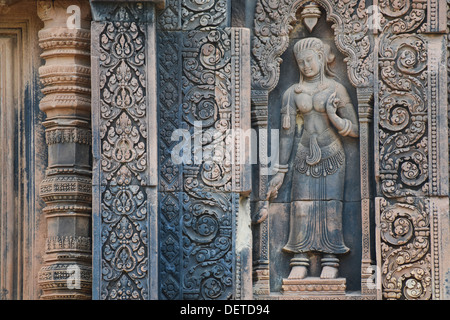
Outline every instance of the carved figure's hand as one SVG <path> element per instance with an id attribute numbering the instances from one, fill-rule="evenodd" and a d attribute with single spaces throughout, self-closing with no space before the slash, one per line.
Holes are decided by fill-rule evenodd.
<path id="1" fill-rule="evenodd" d="M 266 198 L 267 200 L 271 199 L 275 199 L 278 195 L 278 191 L 282 185 L 284 180 L 285 173 L 279 172 L 272 178 L 272 179 L 269 184 L 269 188 L 267 194 L 266 193 Z"/>
<path id="2" fill-rule="evenodd" d="M 340 99 L 336 97 L 336 92 L 332 93 L 328 99 L 326 106 L 326 110 L 328 115 L 335 115 L 336 113 L 337 108 L 340 102 Z"/>

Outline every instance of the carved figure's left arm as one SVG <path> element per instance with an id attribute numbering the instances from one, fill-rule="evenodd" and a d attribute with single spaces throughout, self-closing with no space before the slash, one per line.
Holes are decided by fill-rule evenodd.
<path id="1" fill-rule="evenodd" d="M 350 98 L 344 86 L 338 84 L 336 87 L 335 95 L 333 94 L 330 98 L 327 104 L 327 112 L 330 120 L 338 131 L 339 134 L 343 136 L 358 137 L 359 135 L 359 128 L 358 123 L 357 116 Z"/>

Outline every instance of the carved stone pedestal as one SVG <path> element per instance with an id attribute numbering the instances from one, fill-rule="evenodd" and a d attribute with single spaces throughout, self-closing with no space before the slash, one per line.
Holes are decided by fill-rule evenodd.
<path id="1" fill-rule="evenodd" d="M 300 296 L 320 296 L 324 297 L 340 295 L 345 296 L 346 284 L 346 278 L 328 279 L 322 279 L 318 277 L 309 277 L 304 279 L 283 279 L 282 291 L 283 295 Z"/>

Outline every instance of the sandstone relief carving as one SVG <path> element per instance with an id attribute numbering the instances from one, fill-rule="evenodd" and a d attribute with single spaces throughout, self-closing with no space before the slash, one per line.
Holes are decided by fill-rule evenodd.
<path id="1" fill-rule="evenodd" d="M 338 51 L 345 56 L 346 72 L 349 83 L 341 82 L 345 87 L 353 86 L 356 90 L 355 94 L 350 92 L 352 101 L 356 103 L 355 108 L 358 112 L 359 132 L 359 140 L 352 142 L 353 138 L 344 138 L 346 151 L 350 144 L 359 144 L 358 153 L 360 174 L 361 218 L 361 249 L 356 238 L 350 242 L 346 240 L 352 251 L 345 259 L 361 252 L 361 293 L 370 298 L 374 296 L 374 291 L 365 286 L 372 276 L 371 226 L 372 196 L 370 175 L 371 169 L 370 151 L 372 111 L 373 83 L 373 40 L 370 27 L 370 8 L 365 1 L 318 0 L 313 2 L 298 0 L 288 0 L 275 3 L 261 0 L 256 2 L 252 44 L 252 106 L 253 126 L 260 128 L 266 128 L 271 117 L 270 102 L 273 93 L 281 94 L 285 89 L 279 93 L 277 88 L 280 79 L 287 77 L 279 71 L 283 60 L 282 56 L 294 38 L 297 24 L 302 21 L 307 29 L 298 40 L 311 35 L 327 41 L 332 37 L 316 32 L 325 19 L 331 25 L 337 57 L 336 62 L 340 60 Z M 255 169 L 255 175 L 260 177 L 254 185 L 255 195 L 253 220 L 254 226 L 254 292 L 256 296 L 265 297 L 279 291 L 278 281 L 283 273 L 283 287 L 289 270 L 288 262 L 283 261 L 286 271 L 272 273 L 282 266 L 277 264 L 281 256 L 284 261 L 285 255 L 281 250 L 283 242 L 275 244 L 272 234 L 279 231 L 275 225 L 276 213 L 272 218 L 269 212 L 285 202 L 285 190 L 290 188 L 292 168 L 285 176 L 283 186 L 278 198 L 273 200 L 269 211 L 269 204 L 266 197 L 269 186 L 267 175 L 260 174 L 264 169 L 263 164 Z M 345 285 L 336 279 L 320 279 L 325 287 L 331 282 L 338 289 L 340 295 L 345 289 Z M 316 258 L 314 255 L 308 277 L 319 275 L 321 270 L 316 267 Z M 303 284 L 294 286 L 298 293 L 311 284 L 304 278 Z M 339 270 L 342 277 L 346 275 L 347 263 Z M 330 293 L 335 298 L 335 292 L 325 292 L 321 291 L 322 298 Z M 355 284 L 354 279 L 346 277 L 349 282 L 349 288 Z M 283 212 L 290 207 L 290 199 L 286 205 L 282 205 Z M 276 247 L 276 253 L 269 247 L 272 242 Z M 282 218 L 289 221 L 289 215 Z M 347 224 L 345 215 L 343 225 Z M 347 152 L 347 161 L 350 160 Z"/>
<path id="2" fill-rule="evenodd" d="M 289 234 L 288 241 L 282 250 L 293 254 L 289 279 L 303 279 L 307 277 L 311 253 L 320 253 L 322 270 L 320 275 L 321 279 L 334 279 L 338 277 L 339 263 L 339 256 L 351 250 L 344 243 L 342 223 L 345 170 L 345 156 L 341 136 L 359 137 L 357 117 L 349 96 L 344 86 L 334 79 L 334 75 L 329 65 L 334 59 L 329 46 L 317 38 L 310 37 L 299 40 L 294 47 L 294 53 L 300 72 L 300 81 L 288 88 L 282 97 L 280 144 L 279 149 L 280 155 L 278 172 L 270 181 L 267 196 L 268 200 L 276 198 L 288 170 L 293 170 Z M 295 146 L 294 139 L 298 116 L 302 119 L 300 142 Z M 291 151 L 296 153 L 293 163 L 289 163 Z"/>

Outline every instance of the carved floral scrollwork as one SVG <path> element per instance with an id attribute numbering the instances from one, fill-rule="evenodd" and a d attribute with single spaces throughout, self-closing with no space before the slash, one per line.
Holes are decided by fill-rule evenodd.
<path id="1" fill-rule="evenodd" d="M 181 299 L 181 268 L 182 252 L 180 223 L 182 214 L 182 208 L 177 191 L 179 190 L 182 170 L 181 166 L 173 163 L 171 156 L 171 151 L 177 142 L 171 140 L 172 132 L 180 126 L 179 122 L 180 114 L 179 108 L 180 104 L 179 79 L 181 71 L 181 62 L 179 58 L 179 39 L 176 33 L 159 31 L 158 36 L 158 52 L 164 54 L 158 54 L 159 92 L 158 97 L 160 114 L 158 119 L 159 123 L 159 182 L 162 192 L 159 201 L 159 246 L 160 250 L 159 261 L 159 274 L 160 288 L 159 295 L 161 299 Z M 159 24 L 167 23 L 168 18 L 171 13 L 170 6 L 164 10 L 164 19 L 160 15 Z"/>
<path id="2" fill-rule="evenodd" d="M 409 9 L 411 5 L 410 1 L 403 0 L 397 1 L 382 0 L 378 2 L 378 4 L 380 6 L 380 10 L 386 15 L 387 15 L 391 17 L 398 17 L 404 15 Z"/>
<path id="3" fill-rule="evenodd" d="M 183 244 L 185 271 L 184 283 L 185 295 L 186 298 L 204 299 L 221 299 L 229 297 L 233 284 L 232 280 L 233 276 L 232 269 L 233 265 L 232 242 L 232 226 L 230 214 L 234 210 L 231 206 L 231 195 L 223 194 L 203 194 L 203 199 L 187 195 L 184 202 L 183 229 Z M 217 204 L 216 202 L 221 202 L 222 206 Z"/>
<path id="4" fill-rule="evenodd" d="M 102 229 L 101 233 L 102 253 L 102 266 L 101 299 L 148 299 L 148 248 L 147 195 L 142 186 L 146 181 L 145 172 L 147 168 L 146 132 L 145 47 L 145 34 L 140 25 L 134 22 L 121 21 L 119 22 L 108 22 L 100 34 L 100 78 L 101 114 L 100 133 L 102 153 L 101 163 L 102 179 L 102 202 L 101 213 Z M 120 17 L 127 17 L 133 13 L 124 8 L 115 12 Z"/>
<path id="5" fill-rule="evenodd" d="M 231 100 L 232 84 L 231 60 L 232 32 L 228 29 L 215 28 L 208 31 L 190 31 L 180 34 L 180 39 L 175 39 L 168 33 L 161 33 L 160 44 L 169 43 L 169 52 L 174 47 L 180 45 L 181 57 L 179 66 L 180 74 L 173 70 L 174 66 L 173 55 L 161 56 L 159 60 L 161 94 L 160 99 L 162 127 L 168 130 L 174 126 L 182 127 L 190 132 L 190 154 L 199 157 L 177 166 L 166 157 L 166 151 L 161 149 L 164 164 L 160 166 L 160 175 L 163 182 L 177 180 L 172 175 L 182 176 L 182 184 L 173 184 L 173 189 L 179 188 L 179 193 L 167 190 L 160 202 L 160 231 L 161 251 L 160 266 L 161 296 L 165 299 L 229 299 L 233 293 L 233 276 L 235 260 L 233 249 L 234 216 L 237 207 L 236 200 L 238 196 L 231 191 L 233 176 L 229 130 L 235 127 Z M 164 129 L 160 134 L 160 144 L 170 148 L 174 146 L 166 138 Z M 174 86 L 178 86 L 180 96 L 178 102 L 173 98 L 172 79 L 178 79 Z M 171 116 L 172 109 L 179 113 L 177 118 Z M 169 80 L 169 73 L 174 73 L 173 78 Z M 168 82 L 161 81 L 166 78 Z"/>
<path id="6" fill-rule="evenodd" d="M 427 136 L 427 96 L 426 89 L 427 85 L 426 70 L 427 54 L 425 41 L 420 35 L 394 35 L 386 39 L 382 44 L 383 47 L 380 52 L 380 69 L 381 83 L 379 95 L 380 99 L 379 117 L 380 159 L 381 190 L 386 197 L 400 197 L 425 194 L 428 190 L 428 159 Z"/>
<path id="7" fill-rule="evenodd" d="M 231 113 L 230 93 L 231 89 L 231 70 L 230 61 L 231 42 L 229 30 L 215 29 L 208 32 L 193 32 L 186 37 L 184 43 L 186 49 L 183 53 L 184 57 L 183 82 L 183 119 L 193 128 L 201 123 L 202 137 L 200 144 L 203 154 L 202 163 L 194 166 L 185 167 L 184 177 L 183 220 L 183 261 L 185 272 L 183 286 L 186 298 L 205 299 L 222 299 L 231 296 L 233 272 L 232 231 L 233 202 L 234 194 L 226 192 L 231 190 L 232 173 L 229 153 L 232 149 L 228 147 L 227 131 L 233 127 L 230 117 Z M 197 48 L 197 52 L 192 52 L 189 48 Z M 193 154 L 198 150 L 192 149 Z"/>
<path id="8" fill-rule="evenodd" d="M 200 28 L 208 28 L 220 26 L 227 18 L 227 0 L 182 0 L 182 11 L 181 15 L 184 22 L 183 25 L 183 29 L 190 30 Z"/>
<path id="9" fill-rule="evenodd" d="M 379 65 L 379 117 L 378 128 L 380 189 L 385 199 L 380 199 L 380 249 L 382 266 L 381 277 L 384 299 L 430 299 L 432 294 L 431 230 L 431 216 L 429 200 L 423 200 L 431 191 L 430 185 L 435 186 L 429 177 L 432 170 L 429 166 L 432 156 L 429 145 L 434 133 L 429 133 L 430 126 L 435 119 L 430 118 L 430 99 L 429 90 L 434 84 L 429 82 L 431 70 L 427 39 L 419 33 L 426 31 L 427 4 L 407 1 L 379 1 L 380 17 L 379 51 L 378 55 Z"/>
<path id="10" fill-rule="evenodd" d="M 105 173 L 108 172 L 107 178 L 111 178 L 113 174 L 117 174 L 120 169 L 119 176 L 123 176 L 127 170 L 131 170 L 135 175 L 138 180 L 141 180 L 139 173 L 143 172 L 146 168 L 146 149 L 140 132 L 136 126 L 132 124 L 131 118 L 124 111 L 117 119 L 114 126 L 110 126 L 102 146 L 104 156 L 102 163 L 102 167 Z"/>
<path id="11" fill-rule="evenodd" d="M 422 24 L 426 18 L 426 3 L 414 2 L 403 0 L 396 1 L 386 0 L 381 0 L 377 2 L 381 14 L 379 22 L 381 30 L 386 34 L 390 33 L 397 34 L 410 32 L 415 29 L 419 29 L 420 31 L 424 31 L 424 25 Z"/>
<path id="12" fill-rule="evenodd" d="M 165 0 L 165 7 L 158 19 L 162 28 L 166 30 L 206 30 L 226 26 L 228 21 L 229 1 L 223 0 Z"/>
<path id="13" fill-rule="evenodd" d="M 390 204 L 385 200 L 381 200 L 380 231 L 382 241 L 381 248 L 381 252 L 383 263 L 381 269 L 383 285 L 383 292 L 384 298 L 391 299 L 398 299 L 402 298 L 411 299 L 429 299 L 431 295 L 431 272 L 428 265 L 431 258 L 430 251 L 430 224 L 428 208 L 422 200 L 417 200 L 413 203 L 398 203 Z"/>
<path id="14" fill-rule="evenodd" d="M 201 125 L 202 135 L 200 142 L 202 150 L 203 161 L 201 165 L 200 175 L 203 183 L 207 186 L 225 191 L 231 190 L 231 157 L 230 153 L 232 149 L 227 145 L 231 142 L 227 138 L 227 132 L 233 127 L 230 121 L 231 109 L 231 100 L 230 93 L 231 89 L 230 44 L 229 34 L 223 29 L 215 29 L 208 32 L 195 32 L 184 42 L 187 48 L 198 48 L 198 52 L 185 51 L 183 62 L 184 94 L 182 107 L 183 113 L 183 119 L 192 127 Z M 197 150 L 193 150 L 193 154 L 197 154 Z M 191 145 L 196 145 L 194 141 Z"/>

